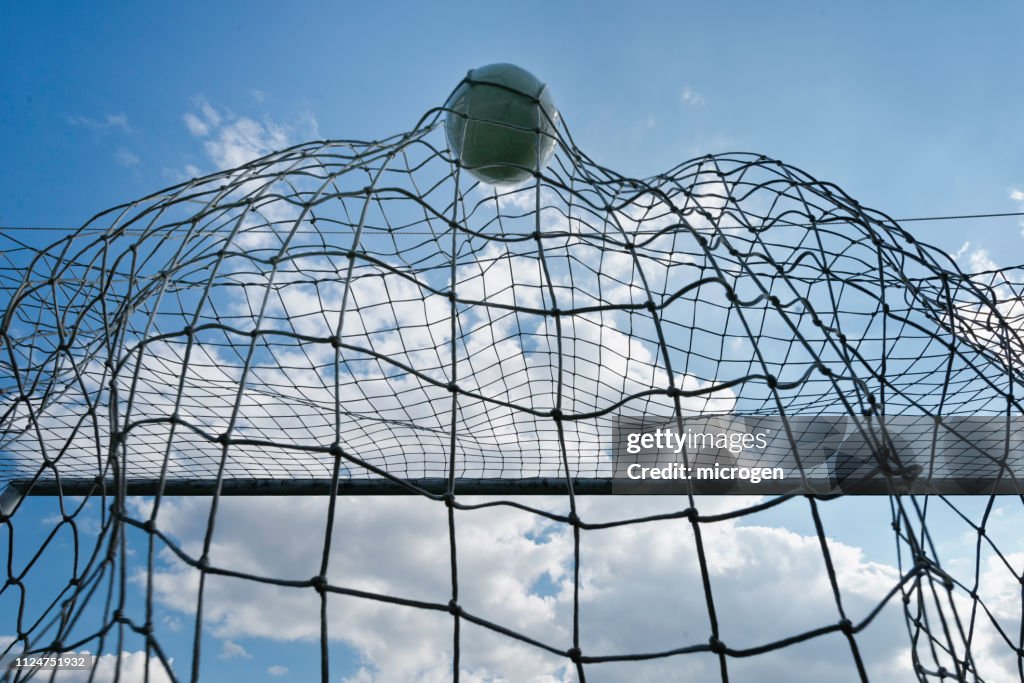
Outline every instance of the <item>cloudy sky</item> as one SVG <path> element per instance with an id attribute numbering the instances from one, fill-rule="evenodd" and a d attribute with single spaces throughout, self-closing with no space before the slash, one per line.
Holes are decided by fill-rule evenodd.
<path id="1" fill-rule="evenodd" d="M 628 11 L 610 5 L 525 3 L 492 11 L 478 4 L 336 7 L 326 3 L 284 8 L 274 2 L 217 6 L 117 7 L 11 6 L 0 32 L 4 71 L 0 93 L 0 138 L 10 163 L 0 165 L 0 225 L 11 235 L 40 246 L 61 233 L 11 230 L 12 226 L 77 226 L 97 212 L 188 178 L 231 167 L 293 143 L 324 138 L 375 139 L 406 131 L 427 108 L 438 105 L 469 67 L 502 60 L 524 65 L 546 81 L 577 143 L 595 160 L 626 174 L 653 175 L 697 155 L 736 150 L 770 154 L 840 186 L 863 203 L 899 217 L 1015 212 L 1024 209 L 1020 76 L 1024 58 L 1015 46 L 1024 9 L 1007 2 L 976 7 L 924 2 L 870 8 L 746 3 L 717 8 L 705 4 L 649 3 Z M 664 650 L 707 641 L 710 630 L 691 526 L 683 519 L 583 532 L 580 649 L 598 655 Z M 808 500 L 798 499 L 756 515 L 706 524 L 702 528 L 723 642 L 747 648 L 839 621 Z M 458 514 L 460 601 L 466 610 L 564 651 L 572 645 L 573 544 L 570 527 L 524 511 L 495 508 Z M 312 680 L 319 675 L 319 606 L 312 592 L 213 577 L 206 586 L 202 680 Z M 445 605 L 451 594 L 446 510 L 436 503 L 406 498 L 341 500 L 327 578 L 350 588 Z M 330 602 L 332 681 L 438 681 L 451 679 L 451 616 L 337 595 Z M 258 575 L 305 580 L 320 571 L 326 500 L 264 498 L 223 500 L 210 553 L 214 564 Z M 993 617 L 1012 635 L 1020 626 L 1021 505 L 1000 499 L 988 513 L 986 530 L 1010 566 L 989 549 L 976 550 L 977 532 L 943 501 L 930 502 L 929 523 L 942 567 L 971 587 L 976 571 Z M 890 500 L 862 497 L 819 504 L 845 608 L 854 624 L 866 617 L 899 579 Z M 461 668 L 464 681 L 575 681 L 565 659 L 464 623 Z M 907 224 L 916 235 L 957 256 L 967 270 L 1024 263 L 1020 218 Z M 834 633 L 782 651 L 729 662 L 732 681 L 857 680 L 846 639 Z M 153 588 L 159 638 L 188 680 L 197 576 L 165 550 L 158 552 Z M 914 680 L 902 611 L 892 604 L 857 638 L 870 676 L 882 680 Z M 588 666 L 588 680 L 714 680 L 719 664 L 711 655 L 688 655 L 647 662 Z M 192 556 L 201 553 L 210 501 L 198 498 L 163 501 L 159 526 Z M 686 507 L 673 499 L 580 499 L 578 514 L 587 521 L 627 519 Z M 1015 664 L 983 617 L 973 644 L 987 681 L 1017 680 Z M 30 499 L 18 514 L 18 560 L 27 561 L 35 538 L 60 519 L 52 501 Z M 46 584 L 60 586 L 72 541 L 64 532 L 36 571 L 28 612 L 47 604 Z M 145 542 L 132 536 L 128 550 L 140 559 L 128 576 L 130 599 L 137 608 L 143 595 Z M 123 643 L 122 680 L 142 680 L 143 659 L 138 638 Z M 15 636 L 18 595 L 11 589 L 0 597 L 0 639 Z M 704 516 L 753 504 L 757 499 L 701 500 Z M 955 500 L 967 520 L 982 520 L 987 500 Z M 566 515 L 565 499 L 529 499 L 527 504 Z M 144 518 L 150 502 L 136 499 L 129 511 Z M 83 547 L 95 528 L 83 514 Z M 99 676 L 110 676 L 116 661 L 108 655 Z"/>

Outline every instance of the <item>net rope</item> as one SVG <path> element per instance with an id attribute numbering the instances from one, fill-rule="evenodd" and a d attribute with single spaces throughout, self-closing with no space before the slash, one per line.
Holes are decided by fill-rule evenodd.
<path id="1" fill-rule="evenodd" d="M 886 419 L 1020 416 L 1022 281 L 1013 269 L 966 275 L 947 254 L 918 240 L 883 213 L 863 207 L 837 187 L 764 155 L 730 153 L 699 157 L 649 179 L 625 178 L 589 159 L 561 123 L 553 163 L 523 186 L 503 189 L 474 181 L 447 149 L 437 108 L 405 134 L 374 142 L 324 141 L 301 144 L 100 213 L 74 234 L 42 249 L 23 235 L 4 234 L 0 278 L 5 303 L 0 336 L 0 477 L 6 582 L 0 590 L 12 638 L 2 655 L 85 651 L 119 654 L 133 637 L 143 642 L 149 667 L 170 680 L 200 680 L 206 583 L 215 575 L 318 595 L 322 681 L 330 674 L 329 600 L 340 595 L 451 615 L 451 679 L 459 681 L 466 623 L 565 659 L 576 680 L 602 680 L 609 664 L 711 655 L 724 682 L 735 662 L 838 633 L 845 639 L 858 680 L 870 679 L 858 638 L 888 604 L 902 600 L 913 674 L 920 680 L 990 680 L 972 647 L 977 629 L 993 629 L 1001 656 L 1024 678 L 1020 590 L 1010 619 L 998 615 L 979 593 L 982 554 L 991 554 L 1020 585 L 1022 568 L 985 531 L 997 494 L 972 517 L 955 496 L 900 496 L 899 435 L 885 431 Z M 678 418 L 715 414 L 868 417 L 883 425 L 877 466 L 885 472 L 900 576 L 872 611 L 847 613 L 821 510 L 843 491 L 744 500 L 728 512 L 702 513 L 702 496 L 687 491 L 674 512 L 608 521 L 585 520 L 577 500 L 613 475 L 611 430 L 622 417 Z M 710 631 L 670 649 L 624 653 L 592 651 L 581 644 L 581 538 L 602 529 L 675 522 L 691 529 Z M 816 628 L 737 646 L 722 627 L 704 541 L 707 527 L 798 504 L 808 505 L 834 602 Z M 570 642 L 548 642 L 466 607 L 460 599 L 457 521 L 494 507 L 527 512 L 571 530 L 573 610 Z M 347 493 L 407 493 L 447 508 L 451 593 L 432 601 L 355 588 L 328 575 L 335 525 L 342 525 Z M 227 494 L 305 491 L 329 495 L 320 566 L 290 579 L 223 567 L 209 557 L 221 502 Z M 161 556 L 194 568 L 197 578 L 193 647 L 184 666 L 162 647 L 153 579 Z M 951 510 L 976 536 L 975 565 L 959 580 L 943 567 L 927 521 L 937 506 Z M 161 501 L 180 492 L 211 495 L 202 546 L 188 550 L 161 528 Z M 956 466 L 997 480 L 1005 500 L 1022 501 L 1014 445 L 1021 435 L 1008 426 L 1000 449 L 974 453 Z M 59 513 L 44 536 L 17 515 L 33 494 L 48 494 Z M 69 539 L 62 582 L 37 586 L 53 545 Z M 798 479 L 832 467 L 820 453 L 800 453 L 791 434 Z M 524 491 L 560 493 L 567 509 L 559 513 L 515 495 Z M 141 569 L 143 601 L 130 600 L 134 571 Z M 504 494 L 495 500 L 466 498 L 466 491 Z M 1 680 L 28 680 L 30 672 L 9 670 Z"/>

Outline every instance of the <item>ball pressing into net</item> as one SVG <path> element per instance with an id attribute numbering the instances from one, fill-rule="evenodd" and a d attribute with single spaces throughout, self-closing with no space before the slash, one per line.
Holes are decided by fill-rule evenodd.
<path id="1" fill-rule="evenodd" d="M 525 69 L 511 64 L 497 63 L 471 70 L 447 100 L 446 132 L 449 145 L 464 167 L 477 178 L 489 184 L 518 184 L 544 168 L 554 150 L 555 130 L 558 114 L 547 86 Z"/>

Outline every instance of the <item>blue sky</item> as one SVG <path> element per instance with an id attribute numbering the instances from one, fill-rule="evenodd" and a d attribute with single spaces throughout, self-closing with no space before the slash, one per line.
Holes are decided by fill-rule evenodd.
<path id="1" fill-rule="evenodd" d="M 234 149 L 209 147 L 225 139 L 196 133 L 214 118 L 225 122 L 253 121 L 263 142 L 325 138 L 378 139 L 410 129 L 425 110 L 441 103 L 468 68 L 500 60 L 521 64 L 547 82 L 575 140 L 593 159 L 624 174 L 651 176 L 694 156 L 723 151 L 763 152 L 837 184 L 865 204 L 896 217 L 1020 211 L 1024 203 L 1024 116 L 1024 55 L 1019 48 L 1024 6 L 1019 3 L 908 2 L 904 3 L 641 3 L 628 8 L 610 3 L 404 4 L 251 2 L 93 5 L 5 3 L 0 24 L 0 139 L 6 163 L 0 164 L 0 226 L 77 226 L 102 209 L 154 192 L 195 172 L 212 172 Z M 315 671 L 315 641 L 264 639 L 239 626 L 223 626 L 205 662 L 213 680 L 243 670 L 255 680 L 270 679 L 269 667 L 287 663 L 294 675 Z M 1018 217 L 909 225 L 914 234 L 954 253 L 964 244 L 1002 265 L 1024 263 L 1024 239 Z M 849 566 L 866 572 L 893 558 L 887 501 L 846 500 L 827 508 L 829 531 L 864 554 Z M 790 506 L 758 518 L 766 526 L 811 535 L 806 507 Z M 373 647 L 338 643 L 336 676 L 353 675 L 374 656 Z M 184 658 L 191 641 L 188 626 L 165 636 Z M 32 500 L 31 514 L 48 520 L 46 504 Z M 233 656 L 223 643 L 233 642 L 255 657 Z M 559 584 L 541 570 L 533 579 L 546 585 Z M 40 244 L 57 233 L 31 233 L 30 240 Z M 370 537 L 381 528 L 367 524 L 362 531 Z"/>
<path id="2" fill-rule="evenodd" d="M 1022 92 L 1015 86 L 1024 70 L 1024 56 L 1017 47 L 1024 7 L 1015 2 L 964 3 L 641 3 L 627 11 L 611 4 L 522 2 L 508 5 L 313 3 L 253 3 L 133 5 L 6 4 L 1 53 L 5 67 L 0 96 L 0 136 L 8 162 L 0 170 L 0 223 L 78 224 L 94 212 L 167 184 L 166 170 L 200 162 L 200 153 L 181 121 L 195 96 L 242 115 L 300 126 L 315 117 L 320 136 L 371 139 L 407 130 L 425 109 L 440 103 L 467 68 L 495 61 L 519 62 L 549 83 L 577 141 L 593 158 L 626 174 L 650 175 L 704 152 L 743 150 L 773 155 L 843 187 L 860 201 L 897 217 L 1018 209 L 1009 193 L 1024 186 Z M 919 226 L 935 241 L 951 244 L 965 238 L 1023 262 L 1018 222 L 1010 219 Z"/>

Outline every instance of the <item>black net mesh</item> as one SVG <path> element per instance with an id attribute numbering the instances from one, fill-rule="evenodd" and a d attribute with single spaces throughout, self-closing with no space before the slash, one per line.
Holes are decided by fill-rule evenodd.
<path id="1" fill-rule="evenodd" d="M 993 661 L 1016 677 L 1023 667 L 1019 562 L 985 533 L 998 490 L 1020 501 L 1016 418 L 1020 416 L 1021 286 L 1011 271 L 965 275 L 945 253 L 921 243 L 884 214 L 862 207 L 838 188 L 775 160 L 745 153 L 700 157 L 645 181 L 619 176 L 591 161 L 559 127 L 554 161 L 531 181 L 512 189 L 479 184 L 451 157 L 435 110 L 410 133 L 377 142 L 328 141 L 303 144 L 99 214 L 76 233 L 43 250 L 4 236 L 0 449 L 6 583 L 0 591 L 11 640 L 4 653 L 121 652 L 133 638 L 147 654 L 151 680 L 199 680 L 205 592 L 213 575 L 317 597 L 322 679 L 329 680 L 331 611 L 341 596 L 445 614 L 451 633 L 450 672 L 458 680 L 467 624 L 565 661 L 569 679 L 624 680 L 619 664 L 676 661 L 683 681 L 687 657 L 714 657 L 713 675 L 727 681 L 736 662 L 821 638 L 842 637 L 850 654 L 851 680 L 868 680 L 870 664 L 857 643 L 884 606 L 901 601 L 907 625 L 907 671 L 918 679 L 999 680 L 984 672 Z M 624 418 L 680 418 L 696 415 L 776 416 L 785 423 L 808 417 L 854 416 L 880 426 L 874 465 L 890 505 L 900 574 L 870 612 L 847 614 L 820 511 L 842 488 L 735 502 L 728 511 L 702 513 L 709 499 L 684 491 L 673 512 L 596 522 L 579 513 L 578 494 L 611 491 L 615 425 Z M 581 537 L 640 523 L 672 523 L 689 532 L 705 598 L 707 629 L 657 651 L 610 651 L 583 646 L 587 624 L 580 617 Z M 796 633 L 762 633 L 756 642 L 733 645 L 716 607 L 704 539 L 708 527 L 754 516 L 784 504 L 808 506 L 834 601 L 821 607 L 815 627 Z M 460 519 L 496 508 L 537 515 L 571 534 L 572 619 L 566 642 L 550 642 L 460 603 L 456 532 Z M 409 493 L 446 510 L 451 574 L 450 592 L 423 600 L 350 586 L 327 566 L 335 527 L 345 525 L 346 493 Z M 225 566 L 209 555 L 223 494 L 329 494 L 317 545 L 323 560 L 283 578 Z M 984 478 L 988 502 L 965 513 L 957 498 L 897 495 L 919 471 L 900 460 L 899 418 L 941 433 L 928 451 L 961 481 Z M 195 575 L 194 643 L 186 662 L 165 653 L 154 601 L 154 565 L 176 562 Z M 929 508 L 946 509 L 973 533 L 975 563 L 958 579 L 943 568 L 928 528 Z M 187 548 L 161 528 L 161 500 L 196 493 L 212 496 L 201 545 Z M 1010 608 L 990 609 L 979 589 L 981 557 L 996 556 L 1018 587 Z M 800 454 L 797 434 L 788 432 L 795 483 L 837 473 L 821 452 Z M 19 520 L 31 494 L 49 494 L 56 515 L 43 534 Z M 979 416 L 1005 420 L 981 448 L 963 420 Z M 534 504 L 514 493 L 561 494 L 562 506 Z M 995 634 L 981 659 L 973 647 L 980 629 Z M 10 670 L 3 680 L 26 680 L 29 670 Z M 502 494 L 501 499 L 465 499 L 467 493 Z"/>

